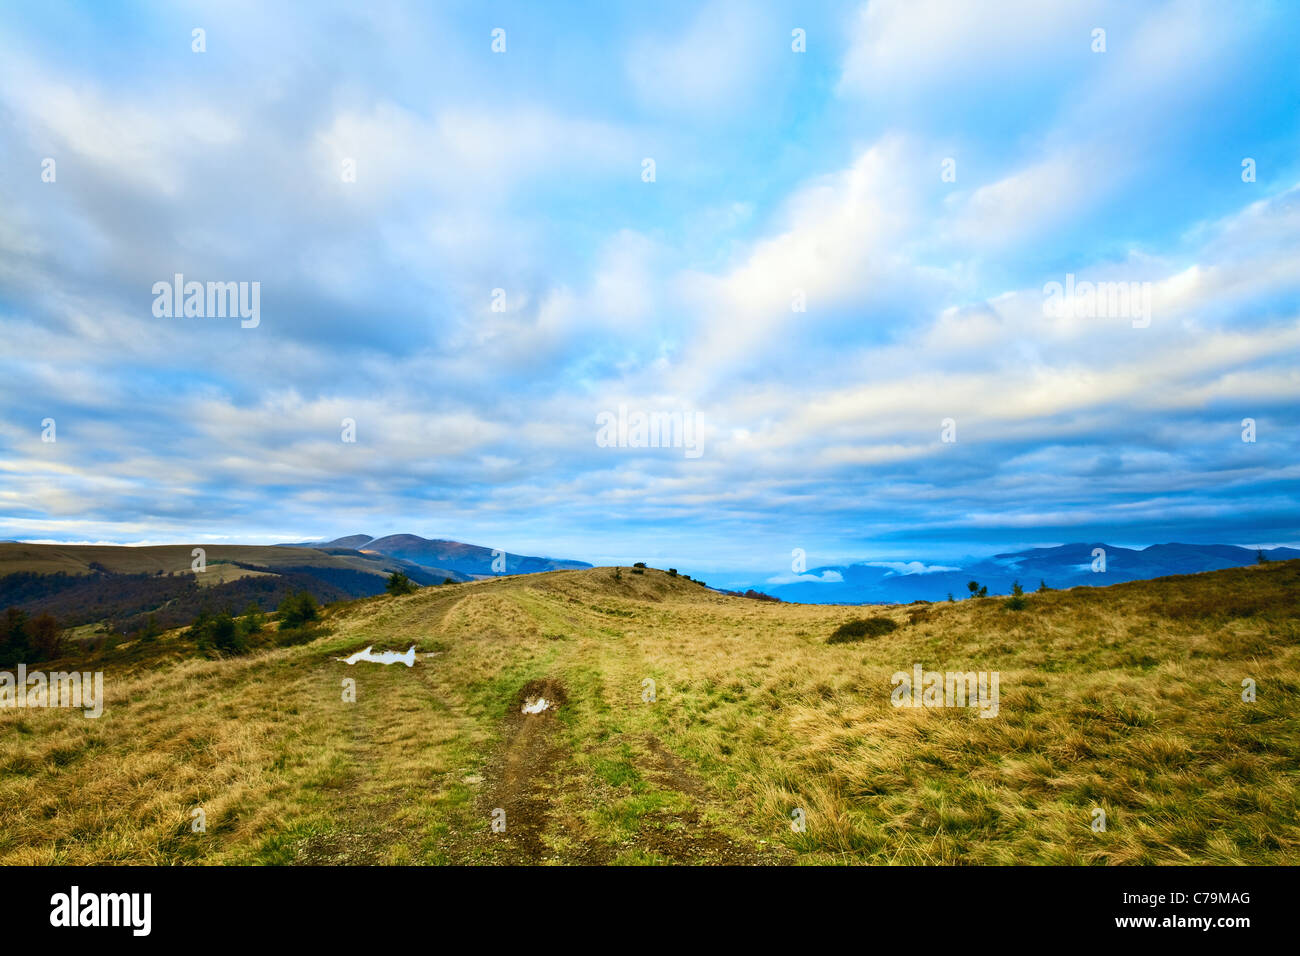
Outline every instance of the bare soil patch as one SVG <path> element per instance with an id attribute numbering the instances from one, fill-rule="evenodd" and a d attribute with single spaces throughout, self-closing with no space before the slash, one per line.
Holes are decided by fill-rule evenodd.
<path id="1" fill-rule="evenodd" d="M 507 711 L 501 748 L 486 773 L 486 783 L 480 806 L 489 817 L 498 808 L 505 811 L 505 829 L 503 833 L 492 833 L 491 838 L 503 840 L 514 852 L 512 862 L 537 863 L 552 855 L 544 840 L 552 802 L 550 795 L 556 786 L 556 767 L 563 759 L 563 746 L 558 740 L 556 716 L 568 702 L 567 691 L 557 679 L 544 678 L 530 681 L 515 694 Z M 525 701 L 544 697 L 552 705 L 539 713 L 522 714 Z"/>

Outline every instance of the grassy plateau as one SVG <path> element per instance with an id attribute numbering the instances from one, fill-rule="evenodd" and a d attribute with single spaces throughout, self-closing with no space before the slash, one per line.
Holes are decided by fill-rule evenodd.
<path id="1" fill-rule="evenodd" d="M 98 720 L 60 709 L 0 709 L 0 863 L 363 864 L 565 863 L 846 864 L 1300 864 L 1300 560 L 1119 585 L 1027 594 L 1019 611 L 997 598 L 883 607 L 793 605 L 725 596 L 659 570 L 594 568 L 423 588 L 409 596 L 364 598 L 327 608 L 321 636 L 309 643 L 208 660 L 177 629 L 152 642 L 123 643 L 39 669 L 104 671 L 105 710 Z M 927 670 L 1000 672 L 1000 708 L 992 719 L 971 708 L 897 708 L 890 676 L 919 664 Z M 373 644 L 375 651 L 417 649 L 414 667 L 338 660 Z M 541 697 L 553 705 L 537 714 L 522 714 L 524 702 Z M 836 629 L 862 618 L 885 618 L 894 625 L 867 625 Z M 1243 701 L 1244 680 L 1254 681 L 1256 700 Z"/>

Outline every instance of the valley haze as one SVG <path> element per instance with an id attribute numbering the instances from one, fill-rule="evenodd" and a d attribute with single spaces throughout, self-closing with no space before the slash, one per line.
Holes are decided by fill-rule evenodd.
<path id="1" fill-rule="evenodd" d="M 693 567 L 682 562 L 681 572 L 727 590 L 755 590 L 794 604 L 882 604 L 966 598 L 968 581 L 975 580 L 992 595 L 1008 595 L 1016 583 L 1026 590 L 1104 585 L 1248 565 L 1263 560 L 1287 560 L 1300 557 L 1300 549 L 1282 546 L 1253 548 L 1230 545 L 1167 543 L 1136 549 L 1096 542 L 1067 544 L 944 561 L 864 559 L 846 563 L 806 566 L 806 555 L 796 555 L 796 564 L 785 572 L 763 576 L 744 571 Z M 301 548 L 332 554 L 354 552 L 360 557 L 395 559 L 392 569 L 416 567 L 431 577 L 426 583 L 592 567 L 587 561 L 525 555 L 444 539 L 428 539 L 412 534 L 371 535 L 353 534 L 335 538 L 265 546 L 199 542 L 166 546 L 89 545 L 51 542 L 25 544 L 55 554 L 65 551 L 94 552 L 101 557 L 117 548 L 135 548 L 142 554 L 168 547 L 175 569 L 162 562 L 157 565 L 174 571 L 188 565 L 191 549 L 202 546 L 219 558 L 229 548 L 244 549 L 251 560 L 259 548 Z M 21 542 L 0 542 L 0 571 L 27 569 L 19 557 L 31 552 L 4 548 Z M 631 565 L 641 558 L 630 554 L 618 564 Z"/>

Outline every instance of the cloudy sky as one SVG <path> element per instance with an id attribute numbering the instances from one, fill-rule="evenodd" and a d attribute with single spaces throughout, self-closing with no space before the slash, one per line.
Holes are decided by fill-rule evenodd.
<path id="1" fill-rule="evenodd" d="M 9 4 L 0 15 L 0 538 L 106 542 L 271 541 L 406 532 L 598 562 L 653 560 L 694 572 L 779 572 L 802 547 L 811 566 L 850 559 L 927 560 L 1070 541 L 1300 543 L 1300 17 L 1291 3 L 874 0 L 839 4 L 394 4 L 358 4 Z M 154 283 L 260 282 L 260 319 L 156 316 Z M 597 442 L 599 415 L 680 412 L 698 426 L 699 452 Z M 1046 286 L 1082 282 L 1139 283 L 1129 309 L 1046 309 Z"/>

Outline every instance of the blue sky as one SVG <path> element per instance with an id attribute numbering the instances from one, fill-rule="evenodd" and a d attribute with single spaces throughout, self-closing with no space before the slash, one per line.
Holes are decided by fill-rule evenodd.
<path id="1" fill-rule="evenodd" d="M 398 531 L 601 562 L 666 561 L 690 573 L 779 574 L 802 547 L 811 566 L 855 559 L 939 559 L 1069 541 L 1300 543 L 1300 122 L 1300 15 L 1292 3 L 871 2 L 832 4 L 310 4 L 35 4 L 5 8 L 0 24 L 0 537 L 64 542 L 272 541 Z M 192 280 L 261 283 L 260 325 L 220 317 L 156 318 L 151 287 L 179 273 Z M 693 415 L 703 452 L 598 445 L 596 416 L 619 409 Z M 1045 315 L 1044 286 L 1071 276 L 1091 282 L 1149 283 L 1149 325 L 1125 315 Z M 341 441 L 342 419 L 356 421 L 356 442 Z M 1256 441 L 1242 442 L 1242 419 L 1256 421 Z M 57 441 L 41 441 L 44 419 L 55 419 Z"/>

